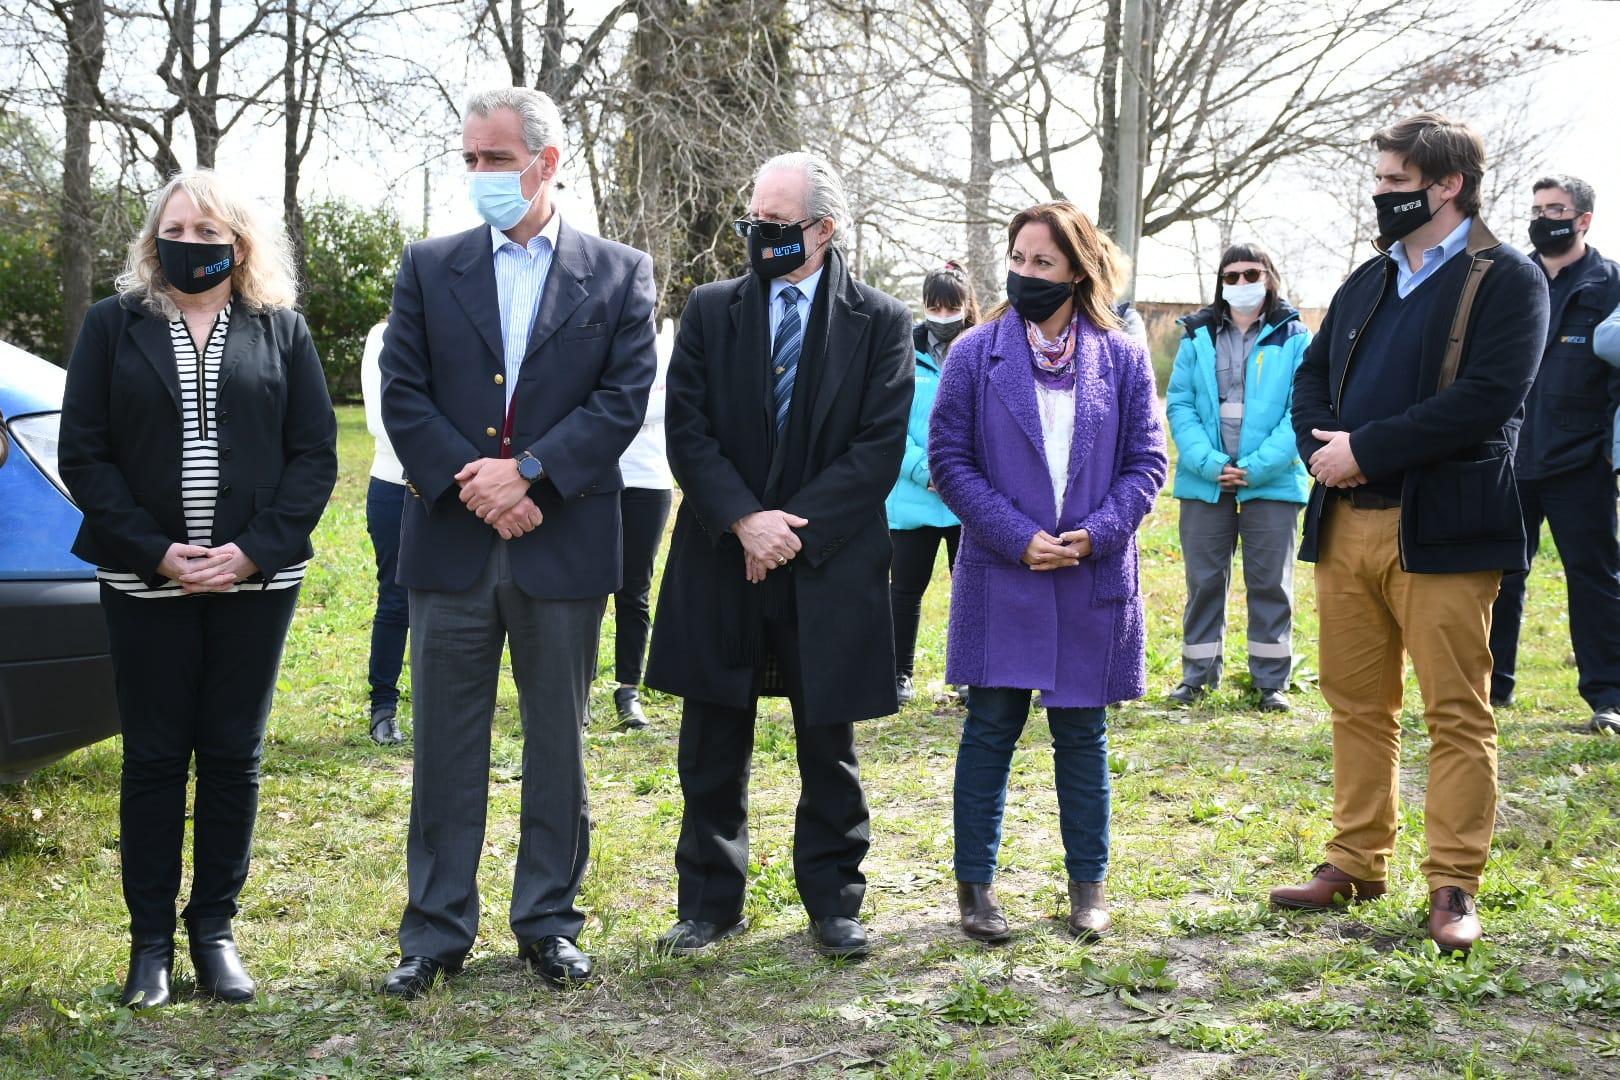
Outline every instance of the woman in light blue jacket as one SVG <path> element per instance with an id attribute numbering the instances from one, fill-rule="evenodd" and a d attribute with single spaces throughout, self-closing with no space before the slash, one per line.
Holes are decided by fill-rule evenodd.
<path id="1" fill-rule="evenodd" d="M 923 598 L 931 579 L 940 543 L 946 545 L 948 565 L 954 564 L 961 533 L 959 520 L 948 510 L 933 487 L 927 456 L 929 421 L 947 353 L 956 336 L 979 321 L 979 310 L 972 286 L 960 264 L 949 262 L 925 276 L 923 287 L 925 318 L 914 330 L 916 361 L 915 381 L 905 453 L 898 480 L 886 503 L 893 550 L 891 577 L 891 605 L 895 636 L 896 686 L 902 706 L 914 698 L 914 656 Z"/>
<path id="2" fill-rule="evenodd" d="M 1312 335 L 1282 296 L 1283 283 L 1268 252 L 1258 244 L 1240 242 L 1221 255 L 1213 304 L 1180 320 L 1185 330 L 1168 388 L 1167 413 L 1178 456 L 1173 492 L 1180 501 L 1180 537 L 1189 592 L 1184 614 L 1183 680 L 1168 696 L 1174 702 L 1191 705 L 1219 683 L 1233 557 L 1241 539 L 1248 604 L 1248 657 L 1251 676 L 1264 711 L 1288 711 L 1287 690 L 1293 670 L 1291 627 L 1298 512 L 1308 499 L 1309 475 L 1298 456 L 1290 416 L 1294 375 Z"/>

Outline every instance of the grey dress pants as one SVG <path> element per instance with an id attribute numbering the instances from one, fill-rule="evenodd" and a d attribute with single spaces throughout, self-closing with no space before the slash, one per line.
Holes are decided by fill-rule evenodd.
<path id="1" fill-rule="evenodd" d="M 575 902 L 589 854 L 589 820 L 582 752 L 581 718 L 596 665 L 599 626 L 607 598 L 544 600 L 526 596 L 512 579 L 507 542 L 497 541 L 483 573 L 470 589 L 457 593 L 410 590 L 412 689 L 414 721 L 414 779 L 407 852 L 408 902 L 398 933 L 402 956 L 430 956 L 457 967 L 476 939 L 480 907 L 476 878 L 485 835 L 493 716 L 504 646 L 509 644 L 524 736 L 519 840 L 509 924 L 521 946 L 553 934 L 576 939 L 585 921 Z"/>

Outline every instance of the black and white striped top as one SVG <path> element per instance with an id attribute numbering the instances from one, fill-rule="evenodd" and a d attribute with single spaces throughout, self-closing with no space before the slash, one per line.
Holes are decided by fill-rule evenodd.
<path id="1" fill-rule="evenodd" d="M 229 301 L 214 321 L 200 363 L 194 342 L 183 318 L 170 321 L 169 328 L 182 402 L 182 457 L 180 483 L 188 544 L 213 547 L 213 524 L 219 484 L 218 434 L 215 422 L 219 376 L 232 307 Z M 176 581 L 166 580 L 160 588 L 148 588 L 137 573 L 98 568 L 98 579 L 121 592 L 143 598 L 187 596 Z M 224 592 L 288 589 L 302 582 L 307 564 L 302 561 L 280 571 L 269 582 L 238 582 Z"/>

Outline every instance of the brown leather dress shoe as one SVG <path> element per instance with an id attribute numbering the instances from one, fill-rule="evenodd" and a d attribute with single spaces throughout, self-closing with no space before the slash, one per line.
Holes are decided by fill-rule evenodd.
<path id="1" fill-rule="evenodd" d="M 1344 908 L 1351 904 L 1373 900 L 1385 894 L 1387 887 L 1385 881 L 1367 881 L 1354 878 L 1327 862 L 1314 867 L 1312 880 L 1304 885 L 1280 887 L 1272 890 L 1269 895 L 1271 904 L 1278 907 L 1305 910 L 1331 910 Z"/>
<path id="2" fill-rule="evenodd" d="M 961 929 L 966 936 L 975 940 L 991 943 L 1006 942 L 1011 937 L 1009 925 L 997 901 L 991 884 L 963 882 L 958 881 L 957 890 Z"/>
<path id="3" fill-rule="evenodd" d="M 1482 936 L 1482 925 L 1478 916 L 1475 898 L 1461 888 L 1452 886 L 1435 890 L 1431 895 L 1431 909 L 1429 919 L 1429 935 L 1444 953 L 1467 952 Z"/>
<path id="4" fill-rule="evenodd" d="M 1081 882 L 1070 880 L 1068 886 L 1071 908 L 1066 924 L 1069 930 L 1082 941 L 1097 940 L 1112 928 L 1112 919 L 1105 900 L 1103 882 Z"/>

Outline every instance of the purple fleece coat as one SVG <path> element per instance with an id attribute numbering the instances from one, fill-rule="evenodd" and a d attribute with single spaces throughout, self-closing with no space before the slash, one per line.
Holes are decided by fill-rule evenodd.
<path id="1" fill-rule="evenodd" d="M 1145 691 L 1144 613 L 1139 593 L 1136 532 L 1167 476 L 1167 458 L 1151 366 L 1144 348 L 1121 332 L 1102 332 L 1081 317 L 1081 333 L 1094 336 L 1077 349 L 1076 416 L 1067 491 L 1060 511 L 1055 505 L 1045 457 L 1030 349 L 1022 318 L 1010 310 L 1001 320 L 974 328 L 954 342 L 929 425 L 929 467 L 938 493 L 963 524 L 962 541 L 953 572 L 946 680 L 976 686 L 1039 689 L 1048 707 L 1097 707 L 1141 696 Z M 1036 572 L 1020 562 L 1029 542 L 1040 528 L 1051 534 L 1085 528 L 1092 539 L 1093 554 L 1072 568 Z"/>

